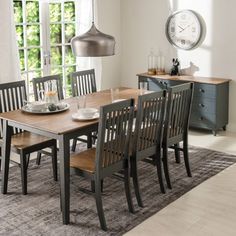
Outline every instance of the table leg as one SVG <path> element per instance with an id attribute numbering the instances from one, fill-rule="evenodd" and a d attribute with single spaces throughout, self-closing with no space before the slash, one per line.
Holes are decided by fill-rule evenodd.
<path id="1" fill-rule="evenodd" d="M 60 197 L 62 214 L 63 220 L 63 224 L 69 224 L 70 220 L 70 173 L 70 169 L 69 164 L 70 154 L 69 139 L 62 135 L 59 140 L 59 148 L 60 168 Z"/>
<path id="2" fill-rule="evenodd" d="M 2 193 L 5 194 L 7 193 L 8 182 L 9 166 L 10 157 L 11 145 L 11 136 L 13 132 L 13 130 L 11 126 L 8 126 L 8 123 L 5 119 L 3 122 L 3 139 L 2 156 Z"/>

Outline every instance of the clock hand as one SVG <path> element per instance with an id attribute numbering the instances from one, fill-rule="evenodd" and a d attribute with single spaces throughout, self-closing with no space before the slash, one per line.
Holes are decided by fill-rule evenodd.
<path id="1" fill-rule="evenodd" d="M 183 30 L 184 30 L 184 28 L 178 25 L 178 27 Z"/>
<path id="2" fill-rule="evenodd" d="M 180 31 L 178 32 L 181 33 L 182 32 L 193 24 L 193 23 L 188 25 Z"/>

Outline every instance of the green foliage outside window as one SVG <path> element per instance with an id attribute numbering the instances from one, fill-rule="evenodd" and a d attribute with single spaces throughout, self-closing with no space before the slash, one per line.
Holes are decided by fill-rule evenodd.
<path id="1" fill-rule="evenodd" d="M 42 21 L 40 18 L 40 1 L 34 0 L 13 0 L 14 4 L 14 17 L 16 25 L 16 29 L 17 41 L 19 49 L 20 64 L 20 68 L 22 72 L 22 77 L 30 80 L 38 76 L 43 76 L 42 72 L 43 66 L 41 62 L 41 59 L 43 51 L 42 45 L 49 42 L 41 42 L 42 37 L 41 33 Z M 76 35 L 75 22 L 75 3 L 72 1 L 61 2 L 61 3 L 55 2 L 49 4 L 50 43 L 51 49 L 50 53 L 51 55 L 51 74 L 59 74 L 65 77 L 65 85 L 67 88 L 67 93 L 71 94 L 69 74 L 76 71 L 76 59 L 73 54 L 71 49 L 70 42 L 71 38 Z M 24 11 L 26 15 L 23 15 Z M 65 38 L 62 38 L 63 34 Z"/>

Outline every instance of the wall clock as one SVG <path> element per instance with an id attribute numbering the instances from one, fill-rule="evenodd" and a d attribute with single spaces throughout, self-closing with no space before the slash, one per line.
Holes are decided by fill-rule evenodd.
<path id="1" fill-rule="evenodd" d="M 197 13 L 191 10 L 183 10 L 175 12 L 168 17 L 166 25 L 166 35 L 169 42 L 176 47 L 181 48 L 179 49 L 189 50 L 195 48 L 199 43 L 201 39 L 203 30 L 201 21 Z"/>

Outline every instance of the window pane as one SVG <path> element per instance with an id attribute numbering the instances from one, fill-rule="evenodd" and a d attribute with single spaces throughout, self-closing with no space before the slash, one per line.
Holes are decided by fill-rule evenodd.
<path id="1" fill-rule="evenodd" d="M 71 46 L 65 46 L 65 65 L 72 65 L 76 63 L 76 61 L 75 57 L 72 52 Z"/>
<path id="2" fill-rule="evenodd" d="M 50 27 L 50 40 L 51 44 L 61 43 L 62 42 L 62 38 L 61 34 L 62 36 L 61 28 L 61 24 L 51 24 Z"/>
<path id="3" fill-rule="evenodd" d="M 57 46 L 59 47 L 51 47 L 51 65 L 62 65 L 62 47 L 61 47 Z"/>
<path id="4" fill-rule="evenodd" d="M 76 66 L 71 66 L 73 67 L 68 67 L 65 69 L 66 79 L 66 92 L 67 96 L 71 96 L 72 95 L 71 86 L 71 81 L 70 74 L 76 71 Z"/>
<path id="5" fill-rule="evenodd" d="M 51 23 L 56 22 L 60 22 L 61 20 L 61 3 L 50 3 L 49 7 L 50 21 Z"/>
<path id="6" fill-rule="evenodd" d="M 39 69 L 41 68 L 41 60 L 40 49 L 36 48 L 32 48 L 34 49 L 29 49 L 28 52 L 28 70 Z"/>
<path id="7" fill-rule="evenodd" d="M 64 5 L 64 20 L 67 21 L 75 21 L 75 6 L 74 2 L 65 2 Z"/>
<path id="8" fill-rule="evenodd" d="M 23 71 L 25 70 L 24 56 L 24 50 L 19 50 L 20 64 L 20 70 Z"/>
<path id="9" fill-rule="evenodd" d="M 62 67 L 52 67 L 51 70 L 51 74 L 54 75 L 61 75 L 61 77 L 63 72 L 62 71 Z"/>
<path id="10" fill-rule="evenodd" d="M 30 25 L 28 26 L 27 27 L 27 46 L 39 46 L 40 44 L 40 26 L 38 25 Z"/>
<path id="11" fill-rule="evenodd" d="M 20 1 L 14 1 L 14 15 L 15 23 L 22 23 L 23 21 L 22 6 L 22 2 Z"/>
<path id="12" fill-rule="evenodd" d="M 39 22 L 39 3 L 35 1 L 27 1 L 26 4 L 26 21 L 29 23 Z"/>
<path id="13" fill-rule="evenodd" d="M 71 38 L 75 36 L 75 24 L 65 24 L 65 41 L 66 43 L 70 43 Z"/>
<path id="14" fill-rule="evenodd" d="M 16 26 L 16 33 L 17 37 L 18 47 L 23 47 L 24 45 L 24 41 L 23 30 L 23 26 Z"/>

